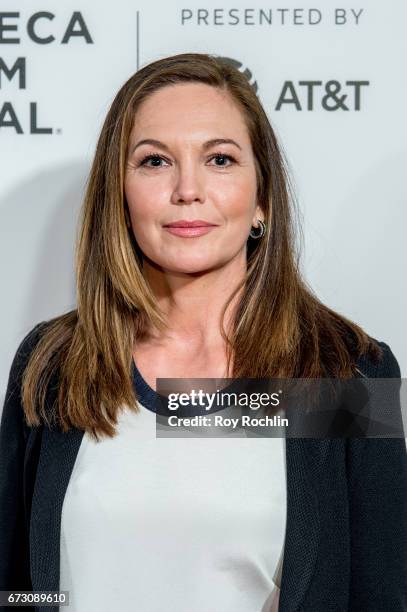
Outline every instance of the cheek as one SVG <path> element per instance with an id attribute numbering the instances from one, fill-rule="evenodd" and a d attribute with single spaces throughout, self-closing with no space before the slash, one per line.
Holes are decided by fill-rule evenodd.
<path id="1" fill-rule="evenodd" d="M 149 185 L 148 182 L 127 180 L 124 184 L 124 190 L 130 213 L 131 219 L 135 222 L 141 219 L 146 220 L 155 218 L 160 207 L 160 197 L 162 197 L 162 191 L 151 183 Z"/>
<path id="2" fill-rule="evenodd" d="M 141 180 L 138 176 L 137 180 L 127 179 L 124 183 L 124 190 L 129 210 L 134 237 L 144 254 L 155 261 L 160 248 L 161 234 L 161 224 L 163 220 L 163 212 L 170 196 L 163 184 L 157 181 Z"/>
<path id="3" fill-rule="evenodd" d="M 214 201 L 218 203 L 220 208 L 228 219 L 245 222 L 252 217 L 254 211 L 256 206 L 256 185 L 252 181 L 246 180 L 233 180 L 231 181 L 225 181 L 214 188 L 213 192 Z"/>

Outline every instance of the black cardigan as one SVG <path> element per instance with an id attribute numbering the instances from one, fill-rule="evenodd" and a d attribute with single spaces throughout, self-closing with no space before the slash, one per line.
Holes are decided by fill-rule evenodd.
<path id="1" fill-rule="evenodd" d="M 407 457 L 405 440 L 401 438 L 309 438 L 286 438 L 287 496 L 286 527 L 279 608 L 280 612 L 407 612 Z M 27 334 L 19 345 L 11 366 L 0 428 L 0 590 L 59 590 L 61 513 L 64 497 L 84 432 L 74 428 L 67 433 L 41 425 L 31 428 L 24 421 L 20 395 L 21 376 L 30 354 L 40 336 L 41 322 Z M 365 357 L 357 362 L 362 376 L 401 378 L 398 362 L 387 344 L 380 342 L 385 357 L 376 365 Z M 27 609 L 38 612 L 58 612 L 58 607 L 32 607 Z M 53 402 L 55 397 L 51 385 L 47 401 Z M 170 602 L 162 606 L 171 609 Z"/>

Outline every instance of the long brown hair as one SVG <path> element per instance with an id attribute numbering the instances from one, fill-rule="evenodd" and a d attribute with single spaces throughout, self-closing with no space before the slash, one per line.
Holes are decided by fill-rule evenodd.
<path id="1" fill-rule="evenodd" d="M 267 232 L 260 240 L 248 240 L 246 278 L 230 297 L 223 314 L 238 290 L 241 294 L 229 337 L 222 329 L 227 348 L 228 367 L 233 357 L 232 378 L 290 378 L 351 377 L 355 375 L 355 361 L 359 355 L 368 353 L 375 359 L 381 355 L 381 348 L 357 325 L 320 302 L 300 274 L 295 215 L 297 209 L 284 154 L 256 93 L 245 75 L 226 60 L 206 54 L 186 53 L 160 59 L 143 67 L 126 81 L 115 97 L 102 127 L 86 187 L 76 248 L 77 308 L 45 322 L 23 378 L 23 404 L 28 425 L 39 425 L 42 417 L 46 423 L 57 421 L 65 432 L 73 426 L 89 432 L 95 438 L 116 435 L 115 425 L 123 404 L 138 412 L 137 398 L 131 375 L 132 353 L 135 342 L 144 336 L 147 327 L 165 330 L 166 322 L 142 273 L 142 255 L 132 232 L 126 225 L 125 212 L 127 205 L 123 187 L 129 138 L 137 110 L 143 100 L 162 87 L 187 82 L 199 82 L 227 91 L 240 109 L 247 126 L 255 158 L 259 203 L 264 212 Z M 51 378 L 57 374 L 58 392 L 51 419 L 45 407 L 46 390 Z"/>

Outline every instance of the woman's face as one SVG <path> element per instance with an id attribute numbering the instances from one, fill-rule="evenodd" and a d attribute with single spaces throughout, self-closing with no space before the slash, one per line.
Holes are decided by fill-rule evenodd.
<path id="1" fill-rule="evenodd" d="M 199 83 L 183 83 L 165 87 L 149 96 L 138 109 L 130 138 L 124 188 L 135 238 L 144 255 L 164 270 L 188 273 L 205 271 L 223 266 L 235 258 L 246 257 L 246 242 L 252 225 L 258 226 L 257 218 L 264 220 L 264 216 L 256 201 L 256 178 L 254 157 L 249 136 L 241 113 L 228 94 L 208 85 Z M 195 236 L 178 235 L 165 228 L 168 223 L 201 220 L 214 225 L 210 230 Z M 155 140 L 155 143 L 141 143 L 145 140 Z M 228 138 L 235 142 L 221 142 Z M 219 138 L 217 143 L 209 142 Z"/>

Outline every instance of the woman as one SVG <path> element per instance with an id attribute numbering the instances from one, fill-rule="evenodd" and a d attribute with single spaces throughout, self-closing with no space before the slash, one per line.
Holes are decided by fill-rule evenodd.
<path id="1" fill-rule="evenodd" d="M 77 249 L 77 309 L 37 325 L 22 341 L 12 364 L 1 426 L 0 589 L 53 590 L 68 588 L 73 610 L 219 610 L 248 611 L 407 610 L 407 461 L 403 438 L 375 439 L 287 439 L 283 451 L 278 438 L 258 440 L 205 440 L 155 439 L 156 378 L 311 378 L 400 377 L 399 365 L 388 345 L 368 336 L 359 326 L 322 304 L 301 278 L 295 246 L 289 187 L 282 152 L 258 97 L 243 74 L 214 56 L 192 53 L 163 58 L 140 69 L 118 91 L 103 125 L 87 185 Z M 185 227 L 191 220 L 201 227 Z"/>

